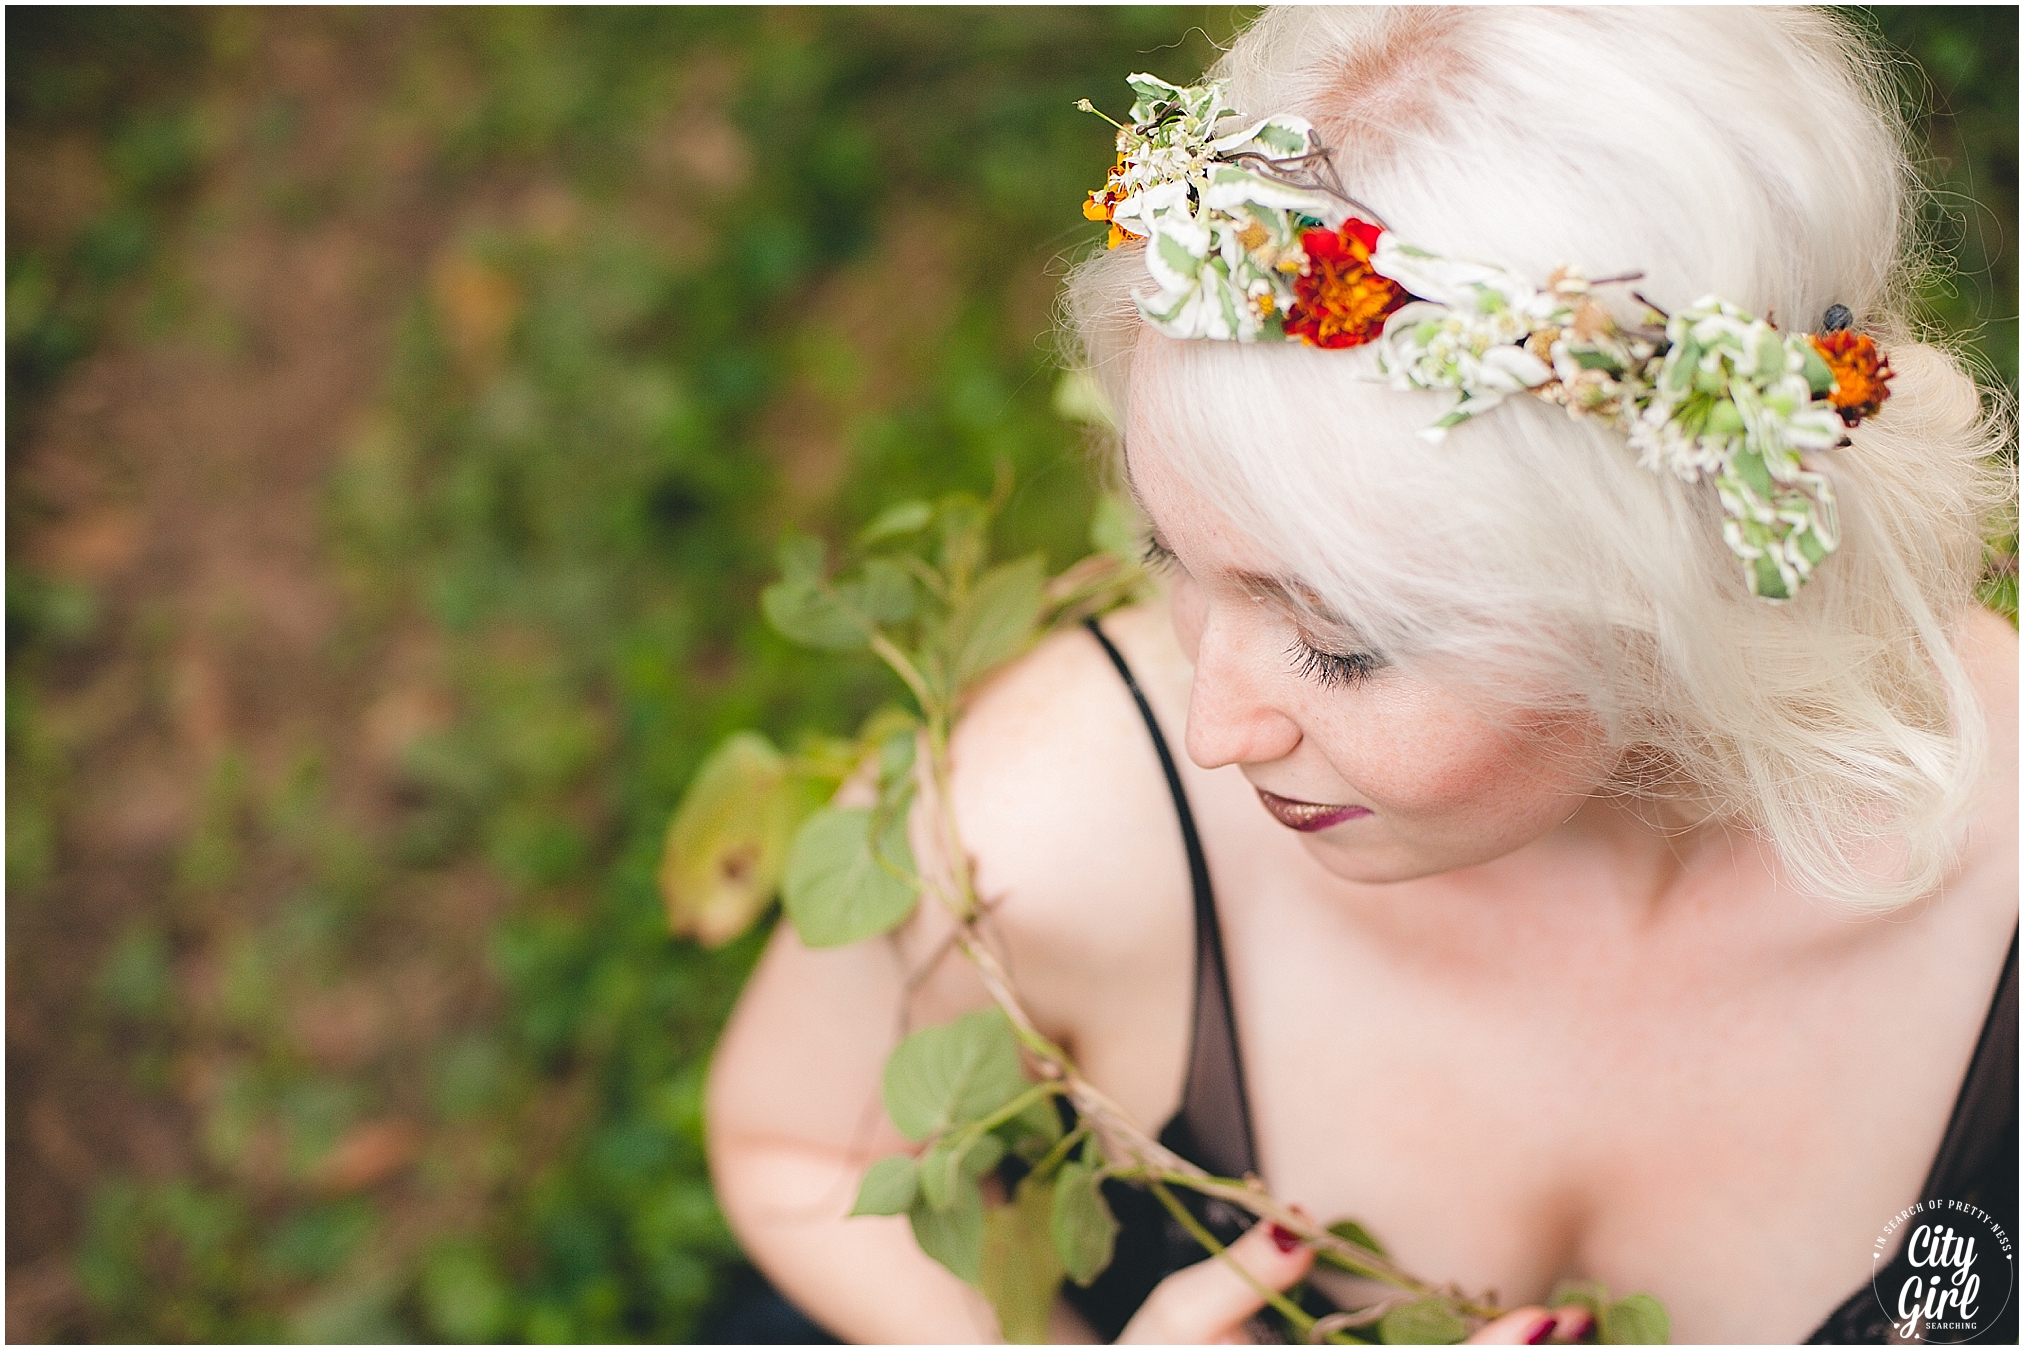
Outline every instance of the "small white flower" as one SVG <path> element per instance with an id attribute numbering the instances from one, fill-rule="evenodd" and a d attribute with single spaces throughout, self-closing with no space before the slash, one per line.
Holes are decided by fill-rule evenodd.
<path id="1" fill-rule="evenodd" d="M 1725 512 L 1724 539 L 1744 566 L 1751 591 L 1770 599 L 1787 599 L 1838 542 L 1831 485 L 1801 458 L 1843 443 L 1841 417 L 1815 388 L 1830 377 L 1806 335 L 1787 335 L 1716 297 L 1705 297 L 1668 318 L 1663 340 L 1617 323 L 1578 272 L 1562 267 L 1541 287 L 1494 265 L 1442 257 L 1405 244 L 1388 231 L 1378 236 L 1369 265 L 1413 298 L 1390 317 L 1377 344 L 1378 365 L 1397 389 L 1454 391 L 1460 397 L 1424 434 L 1430 439 L 1515 394 L 1529 392 L 1619 425 L 1643 467 L 1691 482 L 1712 479 Z M 1300 232 L 1316 223 L 1338 230 L 1350 214 L 1344 199 L 1286 181 L 1269 166 L 1308 155 L 1317 147 L 1312 126 L 1298 116 L 1273 116 L 1218 134 L 1233 115 L 1220 81 L 1184 88 L 1135 74 L 1133 123 L 1117 134 L 1122 163 L 1107 194 L 1111 223 L 1145 240 L 1146 267 L 1156 289 L 1134 297 L 1148 322 L 1170 337 L 1250 341 L 1281 334 L 1307 260 Z"/>

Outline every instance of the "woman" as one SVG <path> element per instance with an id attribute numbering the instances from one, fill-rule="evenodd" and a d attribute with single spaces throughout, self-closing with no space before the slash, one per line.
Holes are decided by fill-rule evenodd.
<path id="1" fill-rule="evenodd" d="M 1839 507 L 1831 551 L 1777 604 L 1744 585 L 1715 487 L 1651 468 L 1611 422 L 1514 396 L 1430 445 L 1420 434 L 1454 399 L 1385 384 L 1376 349 L 1198 339 L 1149 293 L 1144 248 L 1130 240 L 1072 278 L 1069 309 L 1089 367 L 1123 413 L 1123 465 L 1167 581 L 1162 602 L 1047 641 L 978 696 L 956 737 L 954 803 L 1013 976 L 1037 1021 L 1111 1098 L 1224 1174 L 1250 1169 L 1313 1215 L 1361 1219 L 1410 1270 L 1527 1305 L 1479 1334 L 1519 1342 L 1579 1331 L 1536 1302 L 1569 1274 L 1658 1295 L 1682 1341 L 1849 1339 L 1882 1331 L 1870 1285 L 1876 1235 L 1932 1186 L 1969 1189 L 2015 1233 L 2016 638 L 1973 601 L 1995 433 L 1955 360 L 1912 339 L 1902 317 L 1912 180 L 1883 76 L 1836 16 L 1782 9 L 1274 12 L 1244 34 L 1218 68 L 1244 120 L 1285 112 L 1310 123 L 1347 195 L 1398 239 L 1543 282 L 1570 262 L 1672 312 L 1710 294 L 1802 333 L 1838 307 L 1889 354 L 1889 403 L 1838 448 L 1806 456 Z M 865 1164 L 905 1144 L 875 1113 L 880 1069 L 901 1022 L 935 1023 L 987 1001 L 959 960 L 938 958 L 948 921 L 925 905 L 895 943 L 811 953 L 783 925 L 725 1035 L 711 1088 L 711 1146 L 723 1205 L 755 1259 L 819 1322 L 853 1341 L 962 1340 L 991 1331 L 980 1300 L 918 1251 L 901 1219 L 843 1219 Z M 1260 1300 L 1217 1262 L 1178 1268 L 1128 1219 L 1137 1286 L 1060 1310 L 1059 1334 L 1174 1341 L 1238 1340 Z M 1307 1274 L 1311 1255 L 1257 1230 L 1233 1249 L 1261 1280 L 1283 1289 Z M 1133 692 L 1184 748 L 1172 792 Z"/>

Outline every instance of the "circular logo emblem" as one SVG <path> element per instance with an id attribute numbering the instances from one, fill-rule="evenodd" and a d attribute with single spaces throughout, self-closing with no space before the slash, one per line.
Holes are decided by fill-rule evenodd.
<path id="1" fill-rule="evenodd" d="M 2015 1254 L 2010 1237 L 1987 1211 L 1966 1202 L 1941 1199 L 1918 1202 L 1892 1218 L 1876 1241 L 1873 1254 L 1873 1291 L 1899 1342 L 1950 1344 L 1972 1341 L 1997 1322 L 2014 1291 Z"/>

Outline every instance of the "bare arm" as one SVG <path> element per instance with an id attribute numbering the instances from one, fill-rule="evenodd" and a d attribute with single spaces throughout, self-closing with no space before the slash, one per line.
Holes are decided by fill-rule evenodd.
<path id="1" fill-rule="evenodd" d="M 868 942 L 837 950 L 810 951 L 783 922 L 754 975 L 718 1048 L 707 1097 L 712 1172 L 724 1210 L 750 1255 L 791 1299 L 836 1335 L 854 1342 L 971 1342 L 994 1338 L 995 1322 L 984 1300 L 919 1250 L 904 1217 L 847 1218 L 863 1171 L 873 1159 L 910 1147 L 885 1118 L 878 1093 L 883 1063 L 898 1038 L 904 979 L 902 950 L 893 942 Z"/>
<path id="2" fill-rule="evenodd" d="M 1054 638 L 980 696 L 956 735 L 954 797 L 995 940 L 1044 1031 L 1094 1060 L 1083 1065 L 1150 1119 L 1172 1108 L 1184 1046 L 1188 942 L 1185 873 L 1163 785 L 1129 698 L 1086 633 Z M 954 924 L 931 900 L 892 938 L 812 952 L 783 923 L 748 986 L 719 1046 L 707 1097 L 711 1161 L 721 1203 L 750 1255 L 791 1299 L 838 1336 L 861 1341 L 972 1341 L 995 1337 L 995 1320 L 983 1299 L 918 1250 L 905 1218 L 847 1218 L 859 1181 L 871 1161 L 910 1147 L 885 1118 L 879 1092 L 885 1060 L 906 1030 L 944 1022 L 989 1000 L 962 957 L 944 949 Z M 912 834 L 918 863 L 933 872 L 932 834 L 917 811 Z M 1145 1023 L 1152 1008 L 1160 1036 L 1119 1039 L 1110 1028 Z M 1066 1315 L 1054 1326 L 1055 1339 L 1087 1339 L 1087 1331 Z"/>

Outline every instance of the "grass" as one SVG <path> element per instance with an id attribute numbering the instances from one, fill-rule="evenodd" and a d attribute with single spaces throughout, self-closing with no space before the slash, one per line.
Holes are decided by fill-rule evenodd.
<path id="1" fill-rule="evenodd" d="M 12 1187 L 10 1270 L 42 1271 L 31 1337 L 157 1340 L 687 1340 L 740 1262 L 704 1174 L 699 1100 L 706 1055 L 764 934 L 712 953 L 668 939 L 652 879 L 669 810 L 700 757 L 730 729 L 758 725 L 779 741 L 848 724 L 892 692 L 874 667 L 815 660 L 766 631 L 755 602 L 784 524 L 838 533 L 889 498 L 982 486 L 1004 460 L 1021 483 L 1001 544 L 1076 556 L 1092 498 L 1078 430 L 1055 413 L 1048 319 L 1059 258 L 1088 239 L 1073 207 L 1110 159 L 1103 125 L 1071 108 L 1137 69 L 1192 74 L 1241 10 L 458 10 L 412 14 L 47 10 L 16 18 L 9 60 L 10 208 L 7 272 L 10 443 L 8 691 L 10 1009 L 40 1028 L 9 1106 L 10 1152 L 59 1179 Z M 216 259 L 327 246 L 342 253 L 384 324 L 333 353 L 370 372 L 314 454 L 314 567 L 336 613 L 306 664 L 281 663 L 255 602 L 184 565 L 77 568 L 85 516 L 50 467 L 70 394 L 179 350 L 250 377 L 282 360 L 262 297 L 228 302 Z M 1941 319 L 2014 381 L 2015 62 L 1977 36 L 1975 11 L 1877 11 L 1934 82 L 1933 146 L 1954 196 L 1960 281 L 1934 297 Z M 96 450 L 115 507 L 186 459 L 204 467 L 188 511 L 149 538 L 196 539 L 261 506 L 234 495 L 266 470 L 186 445 Z M 175 745 L 166 824 L 96 804 Z M 267 674 L 207 713 L 206 678 Z"/>

